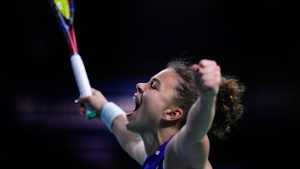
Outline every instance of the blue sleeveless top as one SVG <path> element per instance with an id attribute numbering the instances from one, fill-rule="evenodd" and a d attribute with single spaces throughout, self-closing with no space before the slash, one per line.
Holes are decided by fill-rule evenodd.
<path id="1" fill-rule="evenodd" d="M 163 169 L 163 165 L 165 150 L 165 148 L 167 144 L 170 140 L 172 137 L 171 138 L 161 145 L 156 151 L 156 152 L 147 157 L 141 169 Z"/>

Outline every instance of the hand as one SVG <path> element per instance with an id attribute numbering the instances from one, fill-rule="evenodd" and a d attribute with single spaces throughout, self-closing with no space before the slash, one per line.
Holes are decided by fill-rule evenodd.
<path id="1" fill-rule="evenodd" d="M 80 105 L 80 113 L 81 115 L 85 115 L 85 113 L 86 109 L 84 105 L 85 103 L 89 104 L 92 109 L 97 112 L 100 112 L 104 106 L 107 102 L 107 100 L 100 91 L 96 90 L 97 89 L 92 88 L 92 95 L 90 96 L 80 96 L 79 99 L 75 100 L 76 105 L 78 102 Z"/>
<path id="2" fill-rule="evenodd" d="M 196 84 L 198 88 L 202 94 L 206 94 L 210 93 L 215 95 L 218 93 L 219 87 L 221 80 L 221 70 L 220 68 L 215 61 L 211 60 L 203 59 L 204 60 L 200 60 L 198 64 L 194 64 L 193 63 L 192 68 L 195 72 L 195 78 Z"/>

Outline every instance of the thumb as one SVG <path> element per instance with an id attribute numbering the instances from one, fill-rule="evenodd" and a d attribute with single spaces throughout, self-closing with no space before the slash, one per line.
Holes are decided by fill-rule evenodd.
<path id="1" fill-rule="evenodd" d="M 88 97 L 90 96 L 80 96 L 79 98 L 75 99 L 74 103 L 77 104 L 81 104 L 88 101 Z"/>

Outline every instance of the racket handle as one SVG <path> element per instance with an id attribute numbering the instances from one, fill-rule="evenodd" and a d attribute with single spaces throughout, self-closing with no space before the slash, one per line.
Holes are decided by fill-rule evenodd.
<path id="1" fill-rule="evenodd" d="M 92 94 L 92 92 L 89 80 L 86 72 L 85 67 L 80 55 L 77 53 L 76 53 L 71 56 L 71 63 L 73 72 L 76 80 L 77 86 L 79 90 L 81 96 L 91 96 Z M 85 117 L 89 119 L 93 119 L 93 118 L 97 117 L 97 112 L 94 110 L 93 110 L 91 106 L 87 104 L 85 104 L 86 111 L 85 113 Z"/>

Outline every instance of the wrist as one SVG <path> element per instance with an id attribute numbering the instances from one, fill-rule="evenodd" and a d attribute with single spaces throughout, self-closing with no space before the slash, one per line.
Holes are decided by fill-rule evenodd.
<path id="1" fill-rule="evenodd" d="M 100 119 L 111 132 L 112 132 L 112 126 L 113 122 L 117 116 L 121 115 L 125 115 L 126 113 L 118 106 L 112 102 L 107 102 L 103 107 L 100 112 Z"/>

